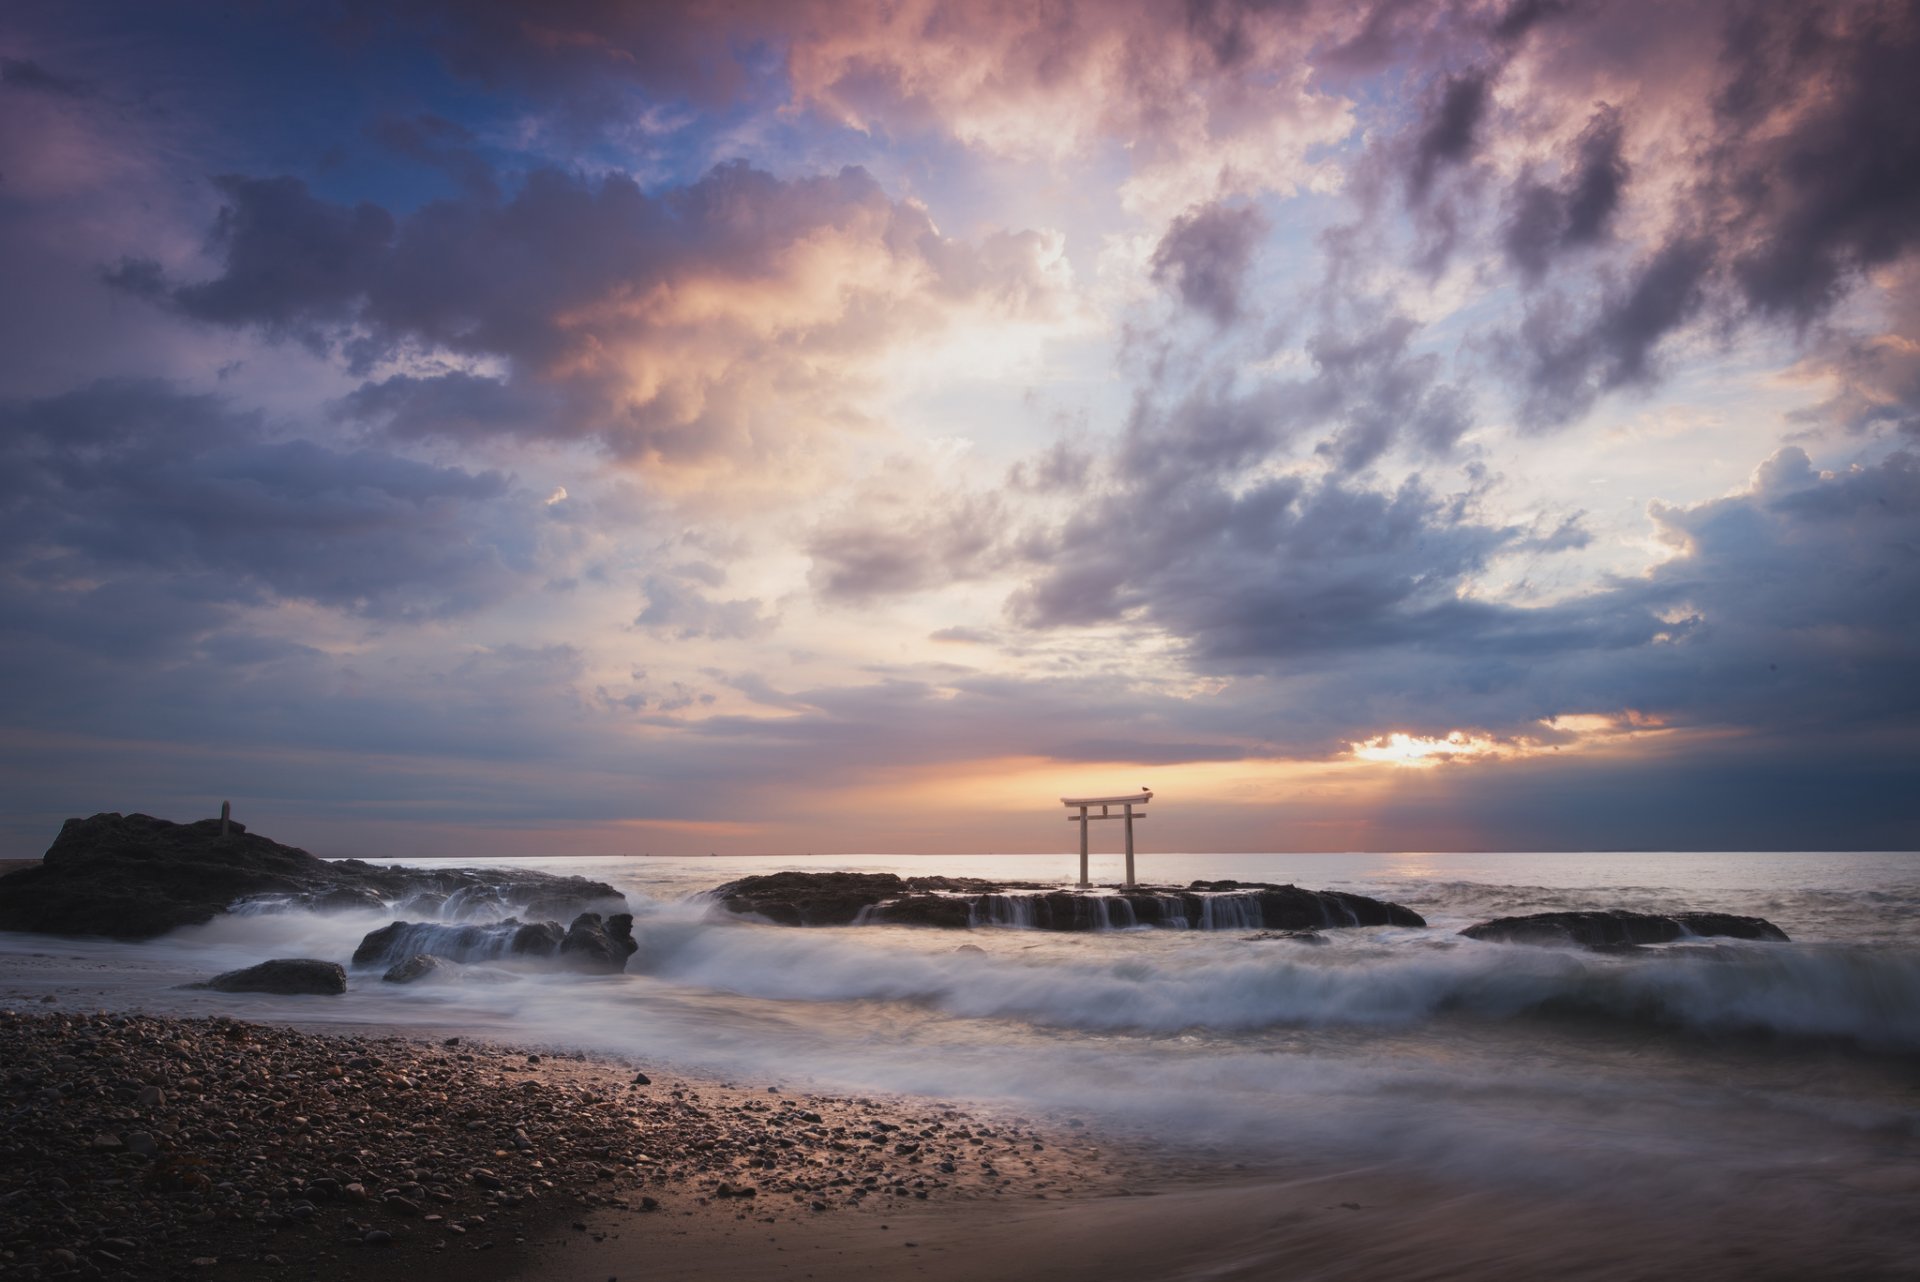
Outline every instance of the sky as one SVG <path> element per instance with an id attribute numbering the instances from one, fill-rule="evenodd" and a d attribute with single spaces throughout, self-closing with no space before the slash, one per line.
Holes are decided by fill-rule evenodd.
<path id="1" fill-rule="evenodd" d="M 1728 0 L 833 0 L 339 0 L 285 4 L 14 1 L 0 11 L 0 855 L 38 855 L 67 816 L 115 809 L 194 819 L 228 801 L 255 829 L 322 853 L 376 856 L 1068 851 L 1060 796 L 1154 790 L 1144 850 L 1914 849 L 1920 841 L 1920 4 Z"/>

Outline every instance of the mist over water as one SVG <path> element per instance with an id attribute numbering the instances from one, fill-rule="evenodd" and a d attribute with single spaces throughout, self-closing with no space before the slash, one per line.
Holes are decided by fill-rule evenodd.
<path id="1" fill-rule="evenodd" d="M 541 860 L 538 867 L 608 880 L 630 897 L 641 947 L 623 976 L 584 976 L 524 967 L 456 984 L 384 985 L 378 967 L 355 971 L 342 999 L 182 992 L 176 985 L 278 955 L 348 959 L 364 934 L 391 919 L 374 913 L 234 915 L 141 945 L 0 935 L 0 997 L 14 1002 L 54 991 L 66 1003 L 472 1034 L 626 1055 L 657 1069 L 680 1066 L 747 1080 L 994 1102 L 1260 1162 L 1399 1162 L 1473 1179 L 1695 1195 L 1708 1186 L 1750 1191 L 1835 1170 L 1920 1172 L 1920 1116 L 1913 1088 L 1920 1057 L 1920 860 L 1911 855 L 1599 855 L 1161 856 L 1142 862 L 1154 882 L 1237 877 L 1377 895 L 1415 908 L 1431 925 L 1326 931 L 1323 946 L 1232 931 L 1123 930 L 1072 935 L 1005 928 L 957 932 L 894 926 L 796 929 L 725 919 L 701 894 L 738 876 L 793 867 L 1056 880 L 1071 872 L 1061 857 Z M 1468 941 L 1457 929 L 1487 917 L 1567 907 L 1763 914 L 1794 936 L 1789 945 L 1707 939 L 1610 955 Z"/>

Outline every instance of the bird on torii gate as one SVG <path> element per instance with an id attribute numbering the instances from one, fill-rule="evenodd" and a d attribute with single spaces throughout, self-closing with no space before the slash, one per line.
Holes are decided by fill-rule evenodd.
<path id="1" fill-rule="evenodd" d="M 1080 859 L 1078 888 L 1090 888 L 1088 824 L 1091 820 L 1119 818 L 1124 820 L 1125 840 L 1125 885 L 1131 889 L 1135 884 L 1133 823 L 1136 817 L 1144 819 L 1144 814 L 1136 815 L 1133 806 L 1143 806 L 1153 798 L 1151 790 L 1143 786 L 1140 792 L 1131 795 L 1087 798 L 1060 798 L 1065 807 L 1078 809 L 1078 815 L 1067 815 L 1068 822 L 1078 822 L 1080 826 Z M 1114 806 L 1123 807 L 1122 813 L 1115 814 L 1109 809 Z M 1100 814 L 1089 814 L 1090 808 L 1099 806 Z"/>

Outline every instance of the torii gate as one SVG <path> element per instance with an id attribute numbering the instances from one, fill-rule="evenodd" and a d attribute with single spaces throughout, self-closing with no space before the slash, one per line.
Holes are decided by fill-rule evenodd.
<path id="1" fill-rule="evenodd" d="M 1088 822 L 1092 820 L 1124 818 L 1125 838 L 1125 885 L 1131 889 L 1135 884 L 1133 823 L 1136 817 L 1133 806 L 1146 804 L 1153 795 L 1148 788 L 1136 794 L 1123 796 L 1088 798 L 1060 798 L 1065 806 L 1078 809 L 1078 814 L 1067 816 L 1069 822 L 1078 822 L 1080 826 L 1080 845 L 1079 888 L 1090 887 L 1088 864 L 1089 857 Z M 1110 811 L 1111 806 L 1123 806 L 1123 813 L 1115 814 Z M 1089 809 L 1095 806 L 1101 808 L 1098 815 L 1089 814 Z"/>

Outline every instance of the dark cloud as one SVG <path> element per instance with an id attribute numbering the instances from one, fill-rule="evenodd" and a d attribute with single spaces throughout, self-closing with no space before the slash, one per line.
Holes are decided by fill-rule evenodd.
<path id="1" fill-rule="evenodd" d="M 1185 305 L 1211 318 L 1220 327 L 1231 325 L 1240 315 L 1244 279 L 1259 242 L 1269 229 L 1267 220 L 1255 207 L 1214 204 L 1193 208 L 1173 220 L 1149 261 L 1153 280 L 1171 287 Z"/>
<path id="2" fill-rule="evenodd" d="M 94 86 L 88 81 L 59 74 L 32 59 L 0 58 L 0 85 L 18 89 L 67 97 L 87 97 L 94 93 Z"/>
<path id="3" fill-rule="evenodd" d="M 1530 304 L 1515 345 L 1501 359 L 1520 374 L 1522 422 L 1531 428 L 1558 426 L 1579 417 L 1606 391 L 1650 383 L 1656 377 L 1655 352 L 1661 341 L 1697 316 L 1709 300 L 1716 264 L 1715 243 L 1704 237 L 1690 236 L 1671 241 L 1635 268 L 1630 280 L 1582 310 L 1560 293 Z"/>
<path id="4" fill-rule="evenodd" d="M 474 147 L 475 136 L 463 126 L 432 113 L 422 113 L 411 117 L 388 115 L 381 117 L 368 127 L 368 136 L 399 155 L 445 173 L 468 195 L 489 200 L 498 195 L 498 185 L 492 168 Z"/>
<path id="5" fill-rule="evenodd" d="M 1001 232 L 971 244 L 942 237 L 919 205 L 894 201 L 859 167 L 791 181 L 731 162 L 690 184 L 650 195 L 621 173 L 595 180 L 539 169 L 507 200 L 481 192 L 435 201 L 398 220 L 377 206 L 328 203 L 295 178 L 218 180 L 225 203 L 213 232 L 221 273 L 203 282 L 170 285 L 149 263 L 124 263 L 108 279 L 198 319 L 341 346 L 356 369 L 408 352 L 456 361 L 505 361 L 500 377 L 459 369 L 372 382 L 342 404 L 343 413 L 413 434 L 593 437 L 624 457 L 684 459 L 770 448 L 782 439 L 757 420 L 765 400 L 779 399 L 787 420 L 841 418 L 839 363 L 861 360 L 916 331 L 939 328 L 950 306 L 977 304 L 1013 312 L 1046 305 L 1052 289 L 1039 236 Z"/>
<path id="6" fill-rule="evenodd" d="M 1490 78 L 1483 72 L 1472 72 L 1446 78 L 1414 145 L 1407 181 L 1410 201 L 1417 202 L 1425 198 L 1438 172 L 1471 157 L 1487 104 Z"/>
<path id="7" fill-rule="evenodd" d="M 1472 522 L 1452 501 L 1411 482 L 1391 494 L 1288 477 L 1239 488 L 1194 479 L 1173 492 L 1127 492 L 1068 522 L 1044 548 L 1045 567 L 1011 604 L 1015 618 L 1032 628 L 1137 620 L 1181 638 L 1195 664 L 1205 670 L 1259 672 L 1307 656 L 1383 648 L 1428 637 L 1441 642 L 1481 611 L 1458 601 L 1457 587 L 1517 533 Z"/>
<path id="8" fill-rule="evenodd" d="M 1630 173 L 1621 153 L 1622 126 L 1618 111 L 1605 104 L 1596 111 L 1577 142 L 1563 182 L 1557 186 L 1527 177 L 1517 182 L 1510 197 L 1511 210 L 1505 226 L 1503 240 L 1508 257 L 1531 282 L 1540 279 L 1560 252 L 1595 244 L 1605 237 Z"/>
<path id="9" fill-rule="evenodd" d="M 909 512 L 877 513 L 865 510 L 822 525 L 808 538 L 806 549 L 813 563 L 809 578 L 814 590 L 832 602 L 855 603 L 881 596 L 914 592 L 980 576 L 1006 561 L 1007 513 L 992 497 L 960 496 L 945 502 L 913 503 Z"/>
<path id="10" fill-rule="evenodd" d="M 215 323 L 260 325 L 273 332 L 318 335 L 321 327 L 353 320 L 370 286 L 387 268 L 397 223 L 387 211 L 365 201 L 351 208 L 315 198 L 302 180 L 289 177 L 258 179 L 229 175 L 213 180 L 224 201 L 211 233 L 211 242 L 222 258 L 222 273 L 213 280 L 173 287 L 169 298 L 185 315 Z M 158 292 L 160 277 L 153 265 L 135 260 L 121 265 L 108 279 L 149 297 Z"/>
<path id="11" fill-rule="evenodd" d="M 26 589 L 76 601 L 131 576 L 174 583 L 183 598 L 234 604 L 297 599 L 379 620 L 431 619 L 469 612 L 519 587 L 527 573 L 506 477 L 439 467 L 376 451 L 339 451 L 304 440 L 271 438 L 256 416 L 236 412 L 216 397 L 183 393 L 155 381 L 107 381 L 54 398 L 0 407 L 0 508 L 11 576 Z"/>
<path id="12" fill-rule="evenodd" d="M 1920 243 L 1920 123 L 1913 110 L 1913 67 L 1920 64 L 1920 11 L 1905 3 L 1823 6 L 1746 6 L 1732 20 L 1723 57 L 1731 69 L 1717 112 L 1730 135 L 1716 150 L 1715 192 L 1728 204 L 1732 275 L 1748 302 L 1758 310 L 1803 323 L 1827 311 L 1859 273 L 1896 260 Z"/>

